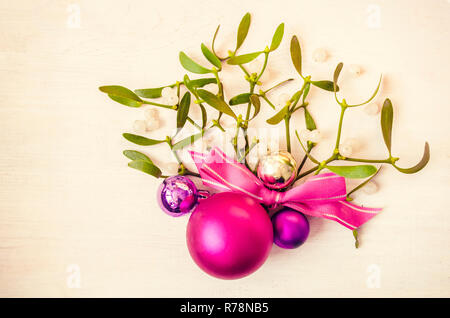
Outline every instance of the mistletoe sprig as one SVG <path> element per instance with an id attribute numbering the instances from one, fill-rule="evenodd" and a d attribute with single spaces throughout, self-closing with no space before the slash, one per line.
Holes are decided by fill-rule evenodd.
<path id="1" fill-rule="evenodd" d="M 169 146 L 179 165 L 178 174 L 198 176 L 198 174 L 187 169 L 178 156 L 178 152 L 202 137 L 208 130 L 217 129 L 226 132 L 220 120 L 224 114 L 234 119 L 236 124 L 234 136 L 231 141 L 238 160 L 248 167 L 247 156 L 259 141 L 249 142 L 247 132 L 250 122 L 261 112 L 261 99 L 274 109 L 276 108 L 267 95 L 271 91 L 292 80 L 287 79 L 266 90 L 261 89 L 261 78 L 267 68 L 270 55 L 280 46 L 284 33 L 284 22 L 277 27 L 272 37 L 271 43 L 262 50 L 243 54 L 237 54 L 248 34 L 251 21 L 250 13 L 246 13 L 242 19 L 237 30 L 236 44 L 233 50 L 228 50 L 228 56 L 222 58 L 216 53 L 215 44 L 220 24 L 213 35 L 211 50 L 203 42 L 200 47 L 203 55 L 209 63 L 210 68 L 198 63 L 181 51 L 179 55 L 179 60 L 184 69 L 192 73 L 202 75 L 210 74 L 211 77 L 191 79 L 186 73 L 182 79 L 161 87 L 133 90 L 117 85 L 99 87 L 100 91 L 105 93 L 113 100 L 128 107 L 138 107 L 149 105 L 177 111 L 176 132 L 162 140 L 149 139 L 143 136 L 127 133 L 123 134 L 124 138 L 137 145 L 148 146 L 165 143 Z M 286 132 L 286 149 L 291 152 L 290 119 L 296 111 L 303 109 L 306 128 L 310 131 L 316 130 L 316 124 L 308 109 L 309 105 L 307 98 L 312 86 L 334 93 L 334 97 L 341 110 L 338 126 L 335 146 L 329 158 L 322 161 L 317 160 L 311 153 L 316 144 L 310 140 L 304 146 L 296 130 L 295 134 L 305 154 L 299 166 L 296 180 L 325 169 L 347 178 L 367 179 L 348 193 L 347 199 L 351 200 L 350 195 L 364 186 L 375 176 L 383 164 L 389 164 L 399 171 L 408 174 L 418 172 L 426 166 L 430 157 L 429 146 L 426 142 L 423 156 L 419 163 L 409 168 L 401 168 L 396 164 L 399 158 L 392 156 L 391 147 L 393 115 L 393 106 L 388 98 L 384 102 L 381 114 L 381 126 L 388 153 L 387 159 L 360 159 L 341 155 L 339 149 L 344 116 L 347 109 L 365 105 L 374 99 L 380 89 L 381 77 L 376 88 L 370 98 L 359 104 L 349 105 L 344 98 L 340 100 L 337 95 L 339 88 L 337 82 L 344 63 L 338 63 L 332 80 L 313 80 L 311 75 L 304 75 L 302 68 L 302 57 L 300 44 L 297 37 L 293 36 L 290 43 L 290 51 L 292 62 L 302 81 L 302 85 L 278 112 L 266 121 L 271 125 L 277 125 L 284 120 Z M 248 91 L 239 94 L 226 101 L 220 74 L 225 63 L 232 66 L 237 66 L 242 72 L 249 86 Z M 159 178 L 165 178 L 161 171 L 146 154 L 133 150 L 126 150 L 123 154 L 131 160 L 129 166 Z M 162 92 L 165 87 L 176 88 L 178 101 L 173 105 L 169 105 L 151 101 L 162 96 Z M 188 122 L 199 131 L 183 139 L 178 139 L 178 133 Z M 265 56 L 263 64 L 259 72 L 250 72 L 246 65 L 261 56 Z M 202 115 L 201 123 L 197 123 L 189 115 L 192 98 L 195 105 L 199 107 Z M 208 124 L 206 106 L 211 107 L 217 111 L 217 116 Z M 233 110 L 234 105 L 248 104 L 244 114 L 236 114 Z M 346 161 L 364 163 L 359 165 L 343 166 L 330 164 L 335 161 Z M 217 84 L 217 94 L 205 89 L 207 84 Z M 307 159 L 316 165 L 306 171 L 302 171 Z M 244 148 L 238 147 L 238 139 L 241 132 L 245 140 Z M 378 169 L 371 164 L 381 164 Z"/>
<path id="2" fill-rule="evenodd" d="M 220 120 L 224 114 L 233 118 L 237 124 L 234 137 L 231 141 L 236 152 L 237 157 L 248 166 L 246 159 L 249 153 L 258 142 L 258 139 L 249 144 L 247 132 L 249 122 L 259 114 L 261 108 L 260 97 L 264 99 L 271 107 L 276 108 L 265 95 L 270 91 L 293 79 L 288 79 L 266 90 L 260 89 L 259 93 L 255 93 L 255 87 L 261 84 L 260 79 L 267 67 L 269 55 L 278 48 L 282 40 L 284 32 L 284 23 L 278 26 L 272 38 L 271 44 L 261 51 L 239 55 L 237 53 L 247 37 L 251 21 L 250 14 L 246 13 L 242 19 L 238 28 L 235 49 L 228 51 L 229 55 L 225 58 L 219 57 L 214 48 L 215 42 L 220 26 L 216 30 L 213 37 L 211 51 L 203 42 L 200 49 L 207 61 L 211 64 L 211 68 L 199 64 L 182 51 L 179 55 L 179 60 L 184 69 L 195 74 L 210 74 L 214 77 L 192 79 L 186 74 L 182 79 L 171 84 L 155 88 L 131 90 L 122 86 L 115 85 L 99 87 L 100 91 L 104 92 L 113 100 L 126 106 L 133 107 L 140 107 L 145 104 L 177 111 L 177 132 L 172 136 L 168 136 L 163 140 L 156 140 L 133 134 L 127 133 L 123 135 L 127 140 L 138 145 L 149 146 L 163 143 L 167 143 L 179 164 L 178 174 L 198 175 L 185 167 L 178 156 L 177 152 L 199 139 L 208 131 L 214 128 L 226 132 Z M 249 92 L 237 95 L 226 102 L 223 90 L 223 84 L 219 75 L 222 70 L 224 63 L 237 66 L 244 72 L 245 78 L 249 84 Z M 130 166 L 157 177 L 163 177 L 159 168 L 153 163 L 141 156 L 133 159 Z M 176 88 L 178 100 L 175 105 L 168 105 L 148 100 L 162 97 L 162 90 L 167 87 Z M 187 121 L 200 131 L 186 138 L 174 142 L 179 131 L 184 127 Z M 261 55 L 264 55 L 264 64 L 260 72 L 250 73 L 244 66 Z M 202 123 L 197 123 L 188 115 L 191 106 L 191 99 L 194 99 L 195 104 L 200 108 L 202 116 Z M 207 119 L 206 104 L 218 111 L 217 117 L 211 120 L 211 124 L 207 127 L 208 117 Z M 247 103 L 247 110 L 245 114 L 236 115 L 231 106 Z M 239 149 L 237 140 L 242 129 L 245 139 L 245 148 Z M 217 95 L 202 88 L 208 84 L 216 84 L 218 88 Z M 182 86 L 187 91 L 181 96 Z M 252 105 L 254 109 L 253 114 L 250 118 Z"/>
<path id="3" fill-rule="evenodd" d="M 389 164 L 402 173 L 410 174 L 418 172 L 425 167 L 429 160 L 430 156 L 429 144 L 426 141 L 422 159 L 415 166 L 408 168 L 401 168 L 396 163 L 400 158 L 392 156 L 391 148 L 392 142 L 393 106 L 389 98 L 385 99 L 381 113 L 381 127 L 384 141 L 388 151 L 388 157 L 385 159 L 366 159 L 347 157 L 340 154 L 339 148 L 345 111 L 350 108 L 359 107 L 368 103 L 375 97 L 379 89 L 381 82 L 381 75 L 377 86 L 374 92 L 370 98 L 364 102 L 352 105 L 348 104 L 345 99 L 339 100 L 337 96 L 338 87 L 337 82 L 341 71 L 343 67 L 343 63 L 339 63 L 335 70 L 333 80 L 333 89 L 336 101 L 340 106 L 341 110 L 340 115 L 335 146 L 332 153 L 329 158 L 320 162 L 310 154 L 311 146 L 306 150 L 296 130 L 297 138 L 308 159 L 316 164 L 313 168 L 297 176 L 297 180 L 313 172 L 317 174 L 323 169 L 327 169 L 339 175 L 349 178 L 370 178 L 348 193 L 347 198 L 351 201 L 350 194 L 351 194 L 366 184 L 380 170 L 371 165 L 337 166 L 328 164 L 337 160 L 366 163 L 370 163 Z"/>

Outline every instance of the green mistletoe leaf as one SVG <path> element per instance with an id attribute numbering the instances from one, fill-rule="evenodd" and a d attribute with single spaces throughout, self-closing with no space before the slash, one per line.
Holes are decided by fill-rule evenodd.
<path id="1" fill-rule="evenodd" d="M 266 121 L 268 124 L 275 125 L 282 121 L 288 113 L 289 111 L 289 105 L 284 106 L 279 112 L 272 117 L 270 118 Z"/>
<path id="2" fill-rule="evenodd" d="M 302 75 L 302 58 L 300 45 L 298 40 L 296 36 L 294 35 L 291 40 L 290 48 L 291 58 L 295 68 L 299 74 L 301 77 Z"/>
<path id="3" fill-rule="evenodd" d="M 310 83 L 315 86 L 327 91 L 333 92 L 334 90 L 334 83 L 331 81 L 326 80 L 323 80 L 319 81 L 311 81 Z M 336 84 L 336 91 L 339 91 L 339 88 Z"/>
<path id="4" fill-rule="evenodd" d="M 392 135 L 393 113 L 393 107 L 391 101 L 387 98 L 384 102 L 382 109 L 381 116 L 381 126 L 384 140 L 386 145 L 390 155 L 391 153 L 391 141 Z"/>
<path id="5" fill-rule="evenodd" d="M 220 61 L 215 54 L 208 49 L 205 44 L 202 43 L 201 45 L 201 49 L 203 54 L 208 61 L 215 66 L 220 70 L 222 66 Z"/>
<path id="6" fill-rule="evenodd" d="M 276 50 L 279 46 L 282 40 L 284 33 L 284 23 L 281 23 L 277 28 L 273 36 L 272 41 L 270 47 L 270 51 L 272 51 Z"/>
<path id="7" fill-rule="evenodd" d="M 376 167 L 375 167 L 371 165 L 366 165 L 344 166 L 328 166 L 327 164 L 326 168 L 331 171 L 341 176 L 348 178 L 366 178 L 372 175 L 377 171 Z"/>
<path id="8" fill-rule="evenodd" d="M 113 100 L 126 106 L 133 107 L 138 107 L 142 106 L 143 102 L 136 94 L 127 88 L 122 86 L 114 85 L 109 86 L 103 86 L 99 87 L 99 90 L 107 94 Z"/>
<path id="9" fill-rule="evenodd" d="M 228 104 L 218 97 L 210 92 L 202 89 L 197 90 L 197 92 L 201 99 L 202 99 L 211 106 L 216 109 L 220 112 L 224 113 L 234 118 L 236 118 L 236 116 Z"/>
<path id="10" fill-rule="evenodd" d="M 236 47 L 235 51 L 236 51 L 240 48 L 244 41 L 247 36 L 249 30 L 251 19 L 250 13 L 246 13 L 242 19 L 239 25 L 237 35 L 237 40 Z"/>
<path id="11" fill-rule="evenodd" d="M 302 99 L 302 103 L 305 103 L 305 100 L 310 90 L 311 83 L 309 82 L 307 83 L 306 83 L 303 93 Z"/>
<path id="12" fill-rule="evenodd" d="M 161 177 L 162 173 L 160 169 L 152 163 L 149 162 L 144 160 L 134 160 L 129 163 L 128 164 L 129 167 L 136 169 L 153 176 L 157 178 Z"/>
<path id="13" fill-rule="evenodd" d="M 255 94 L 252 94 L 250 97 L 251 104 L 254 106 L 255 110 L 255 111 L 251 119 L 253 119 L 260 111 L 261 106 L 259 97 Z"/>
<path id="14" fill-rule="evenodd" d="M 419 163 L 414 166 L 410 168 L 401 168 L 393 164 L 394 167 L 399 171 L 406 174 L 412 174 L 417 172 L 421 170 L 426 166 L 429 161 L 430 157 L 430 151 L 428 142 L 426 142 L 425 145 L 423 156 Z"/>
<path id="15" fill-rule="evenodd" d="M 315 122 L 310 113 L 305 106 L 304 110 L 304 114 L 306 126 L 307 129 L 311 131 L 317 129 L 316 126 Z"/>
<path id="16" fill-rule="evenodd" d="M 227 61 L 228 64 L 233 65 L 240 65 L 248 63 L 252 61 L 258 57 L 262 52 L 261 51 L 259 52 L 250 53 L 232 57 Z"/>
<path id="17" fill-rule="evenodd" d="M 230 99 L 229 101 L 229 105 L 232 106 L 241 104 L 245 104 L 249 102 L 250 100 L 250 93 L 243 93 L 238 95 L 237 95 Z"/>
<path id="18" fill-rule="evenodd" d="M 183 96 L 180 103 L 177 113 L 177 129 L 179 129 L 183 128 L 185 124 L 188 117 L 189 110 L 191 101 L 191 95 L 188 91 Z"/>
<path id="19" fill-rule="evenodd" d="M 212 73 L 212 70 L 210 70 L 196 63 L 183 52 L 179 52 L 179 59 L 182 66 L 187 70 L 193 73 L 201 74 Z"/>
<path id="20" fill-rule="evenodd" d="M 202 130 L 202 132 L 192 135 L 181 140 L 176 143 L 172 146 L 172 150 L 175 151 L 179 150 L 189 145 L 194 143 L 197 140 L 202 137 L 204 132 Z"/>
<path id="21" fill-rule="evenodd" d="M 333 80 L 334 91 L 336 92 L 338 91 L 338 87 L 337 82 L 341 71 L 343 67 L 343 63 L 341 61 L 337 66 L 334 73 Z"/>
<path id="22" fill-rule="evenodd" d="M 134 91 L 139 97 L 146 98 L 154 99 L 155 98 L 160 98 L 162 95 L 162 90 L 166 87 L 170 87 L 172 88 L 176 86 L 176 84 L 170 84 L 172 85 L 168 85 L 160 87 L 155 88 L 137 89 Z M 192 88 L 201 87 L 211 83 L 217 83 L 216 79 L 214 78 L 201 78 L 199 79 L 191 80 L 190 82 Z"/>
<path id="23" fill-rule="evenodd" d="M 138 151 L 132 150 L 126 150 L 122 152 L 126 157 L 132 160 L 139 160 L 146 161 L 150 163 L 152 163 L 151 159 L 146 155 Z"/>
<path id="24" fill-rule="evenodd" d="M 162 96 L 162 90 L 166 87 L 174 87 L 177 85 L 175 84 L 171 85 L 170 85 L 154 88 L 140 89 L 136 89 L 134 92 L 139 96 L 143 98 L 148 98 L 152 99 L 154 98 L 158 98 Z"/>
<path id="25" fill-rule="evenodd" d="M 124 132 L 123 137 L 129 141 L 138 145 L 147 146 L 149 146 L 159 144 L 165 142 L 165 140 L 157 140 L 151 139 L 141 136 L 133 134 L 128 133 L 125 133 Z"/>
<path id="26" fill-rule="evenodd" d="M 205 85 L 213 83 L 216 84 L 217 82 L 215 78 L 200 78 L 202 79 L 198 79 L 190 80 L 190 83 L 191 87 L 195 87 L 196 88 L 205 86 Z"/>

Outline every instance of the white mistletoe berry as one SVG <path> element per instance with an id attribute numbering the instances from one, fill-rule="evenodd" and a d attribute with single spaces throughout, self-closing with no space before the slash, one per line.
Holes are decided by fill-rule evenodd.
<path id="1" fill-rule="evenodd" d="M 164 87 L 161 92 L 162 97 L 165 97 L 176 96 L 177 92 L 176 88 L 168 87 Z"/>
<path id="2" fill-rule="evenodd" d="M 353 138 L 348 138 L 344 140 L 343 145 L 347 145 L 351 147 L 352 149 L 352 151 L 354 151 L 358 149 L 360 145 L 360 143 L 357 139 Z"/>
<path id="3" fill-rule="evenodd" d="M 152 119 L 157 119 L 159 118 L 159 114 L 158 110 L 154 108 L 149 107 L 144 111 L 144 115 L 147 120 Z"/>
<path id="4" fill-rule="evenodd" d="M 146 123 L 146 130 L 148 131 L 152 131 L 158 129 L 160 125 L 159 119 L 153 118 L 149 118 L 151 119 L 147 119 L 145 123 Z"/>
<path id="5" fill-rule="evenodd" d="M 372 181 L 369 181 L 368 183 L 363 186 L 362 190 L 367 194 L 373 194 L 378 191 L 378 187 L 376 183 Z"/>
<path id="6" fill-rule="evenodd" d="M 216 142 L 217 137 L 216 134 L 210 132 L 206 134 L 201 138 L 201 142 L 205 147 L 205 148 L 214 146 Z"/>
<path id="7" fill-rule="evenodd" d="M 176 94 L 174 95 L 165 96 L 164 99 L 165 103 L 167 103 L 169 105 L 173 105 L 177 104 L 178 100 L 178 98 Z"/>
<path id="8" fill-rule="evenodd" d="M 316 62 L 321 63 L 326 61 L 328 57 L 328 55 L 327 51 L 323 48 L 317 48 L 313 53 L 313 60 Z"/>
<path id="9" fill-rule="evenodd" d="M 281 93 L 283 94 L 279 95 L 277 100 L 279 105 L 283 107 L 288 103 L 291 97 L 290 95 L 286 93 Z"/>
<path id="10" fill-rule="evenodd" d="M 174 175 L 178 173 L 178 167 L 179 167 L 178 163 L 174 162 L 169 162 L 166 166 L 165 168 L 166 172 L 170 175 Z"/>
<path id="11" fill-rule="evenodd" d="M 320 130 L 316 129 L 312 131 L 311 131 L 309 135 L 309 140 L 314 143 L 316 143 L 320 142 L 321 138 L 321 134 Z"/>
<path id="12" fill-rule="evenodd" d="M 299 136 L 302 142 L 306 142 L 310 140 L 311 136 L 311 131 L 307 129 L 302 129 L 301 131 L 300 129 Z"/>
<path id="13" fill-rule="evenodd" d="M 352 75 L 357 76 L 361 75 L 363 71 L 361 67 L 361 66 L 353 64 L 349 66 L 349 71 Z"/>
<path id="14" fill-rule="evenodd" d="M 370 116 L 374 116 L 378 114 L 380 110 L 380 108 L 378 104 L 376 103 L 368 103 L 364 108 L 365 113 Z"/>
<path id="15" fill-rule="evenodd" d="M 221 126 L 226 129 L 231 129 L 236 128 L 236 123 L 231 117 L 227 116 L 228 117 L 222 117 L 221 122 Z"/>
<path id="16" fill-rule="evenodd" d="M 339 152 L 342 156 L 346 157 L 350 157 L 352 155 L 353 151 L 353 149 L 351 145 L 344 143 L 339 146 Z"/>
<path id="17" fill-rule="evenodd" d="M 133 129 L 137 134 L 141 134 L 145 133 L 146 129 L 146 122 L 143 120 L 136 120 L 133 125 Z"/>

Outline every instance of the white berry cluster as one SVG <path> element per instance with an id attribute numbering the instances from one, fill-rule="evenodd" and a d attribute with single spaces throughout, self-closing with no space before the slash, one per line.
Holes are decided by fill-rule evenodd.
<path id="1" fill-rule="evenodd" d="M 145 118 L 145 120 L 136 120 L 134 123 L 133 128 L 136 133 L 141 134 L 142 134 L 148 131 L 152 131 L 158 129 L 160 125 L 159 118 L 159 114 L 157 109 L 148 107 L 144 112 Z"/>
<path id="2" fill-rule="evenodd" d="M 313 59 L 316 63 L 323 63 L 328 59 L 329 55 L 326 49 L 322 48 L 318 48 L 313 51 L 312 57 Z M 363 68 L 359 65 L 354 64 L 349 66 L 349 73 L 354 76 L 360 76 L 363 72 Z"/>

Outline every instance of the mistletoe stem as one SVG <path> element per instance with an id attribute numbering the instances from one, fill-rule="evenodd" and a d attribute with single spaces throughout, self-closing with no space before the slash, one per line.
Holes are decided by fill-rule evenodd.
<path id="1" fill-rule="evenodd" d="M 245 73 L 247 77 L 250 77 L 250 73 L 245 69 L 245 67 L 240 64 L 237 66 L 239 66 L 241 70 Z"/>
<path id="2" fill-rule="evenodd" d="M 214 76 L 215 76 L 218 88 L 218 92 L 217 96 L 221 98 L 223 98 L 223 85 L 218 75 L 218 72 L 215 68 L 213 71 Z"/>
<path id="3" fill-rule="evenodd" d="M 246 115 L 245 119 L 247 123 L 249 120 L 251 108 L 251 103 L 249 100 L 247 107 Z M 254 93 L 254 89 L 256 84 L 254 82 L 250 82 L 250 95 Z"/>
<path id="4" fill-rule="evenodd" d="M 287 151 L 290 152 L 291 152 L 290 132 L 290 115 L 288 116 L 286 116 L 284 120 L 285 120 L 286 136 L 286 143 Z"/>
<path id="5" fill-rule="evenodd" d="M 247 107 L 246 115 L 243 130 L 243 132 L 245 140 L 245 151 L 246 153 L 249 148 L 249 144 L 247 131 L 248 127 L 249 120 L 251 107 L 251 103 L 249 100 Z M 250 84 L 250 95 L 254 93 L 254 89 L 256 84 L 256 82 L 251 81 Z M 248 167 L 246 156 L 244 156 L 244 164 Z M 237 139 L 236 142 L 237 144 Z"/>
<path id="6" fill-rule="evenodd" d="M 181 160 L 178 155 L 176 150 L 173 150 L 173 147 L 171 139 L 169 142 L 168 140 L 168 144 L 175 158 L 178 163 L 179 164 L 183 164 Z"/>
<path id="7" fill-rule="evenodd" d="M 252 142 L 252 144 L 250 146 L 240 158 L 239 158 L 238 162 L 242 162 L 242 161 L 250 152 L 259 142 L 259 140 L 255 142 Z"/>
<path id="8" fill-rule="evenodd" d="M 293 80 L 293 78 L 289 78 L 289 79 L 283 81 L 277 84 L 266 90 L 262 91 L 262 95 L 259 96 L 261 96 L 265 95 L 265 94 L 274 89 L 288 82 Z"/>
<path id="9" fill-rule="evenodd" d="M 169 109 L 173 109 L 176 110 L 177 106 L 175 105 L 167 105 L 153 102 L 149 101 L 143 101 L 143 104 L 151 105 L 155 106 Z"/>
<path id="10" fill-rule="evenodd" d="M 305 164 L 307 159 L 308 159 L 308 156 L 305 154 L 299 166 L 297 171 L 297 175 L 298 175 Z"/>
<path id="11" fill-rule="evenodd" d="M 302 104 L 299 108 L 295 108 L 299 100 L 302 95 L 307 83 L 309 82 L 305 81 L 304 82 L 300 90 L 295 93 L 291 98 L 290 102 L 292 103 L 284 119 L 285 123 L 286 137 L 286 143 L 287 151 L 291 153 L 290 132 L 290 120 L 291 116 L 295 111 L 301 107 L 304 107 L 305 104 Z"/>
<path id="12" fill-rule="evenodd" d="M 238 143 L 238 139 L 240 126 L 239 122 L 237 122 L 235 134 L 234 138 L 232 139 L 232 143 L 235 150 L 236 156 L 238 157 L 240 156 Z"/>
<path id="13" fill-rule="evenodd" d="M 339 156 L 338 159 L 339 160 L 352 161 L 356 162 L 371 163 L 392 163 L 391 160 L 391 158 L 381 160 L 373 159 L 367 159 L 351 158 Z"/>
<path id="14" fill-rule="evenodd" d="M 255 80 L 254 83 L 255 81 L 255 83 L 259 81 L 259 80 L 263 74 L 266 68 L 268 61 L 269 52 L 263 52 L 265 53 L 265 57 L 263 66 L 261 71 L 258 76 Z"/>
<path id="15" fill-rule="evenodd" d="M 201 131 L 203 129 L 189 117 L 187 117 L 187 121 L 189 122 L 195 127 L 199 130 Z"/>
<path id="16" fill-rule="evenodd" d="M 316 166 L 297 176 L 298 177 L 294 180 L 296 181 L 316 171 L 317 169 L 318 171 L 319 165 Z"/>
<path id="17" fill-rule="evenodd" d="M 258 95 L 261 96 L 269 105 L 270 106 L 274 109 L 276 108 L 274 104 L 265 96 L 265 94 L 263 95 Z"/>
<path id="18" fill-rule="evenodd" d="M 341 112 L 340 116 L 338 129 L 336 141 L 335 148 L 335 152 L 337 152 L 339 151 L 339 147 L 341 136 L 343 121 L 344 114 L 347 107 L 348 106 L 342 105 L 341 106 Z"/>

